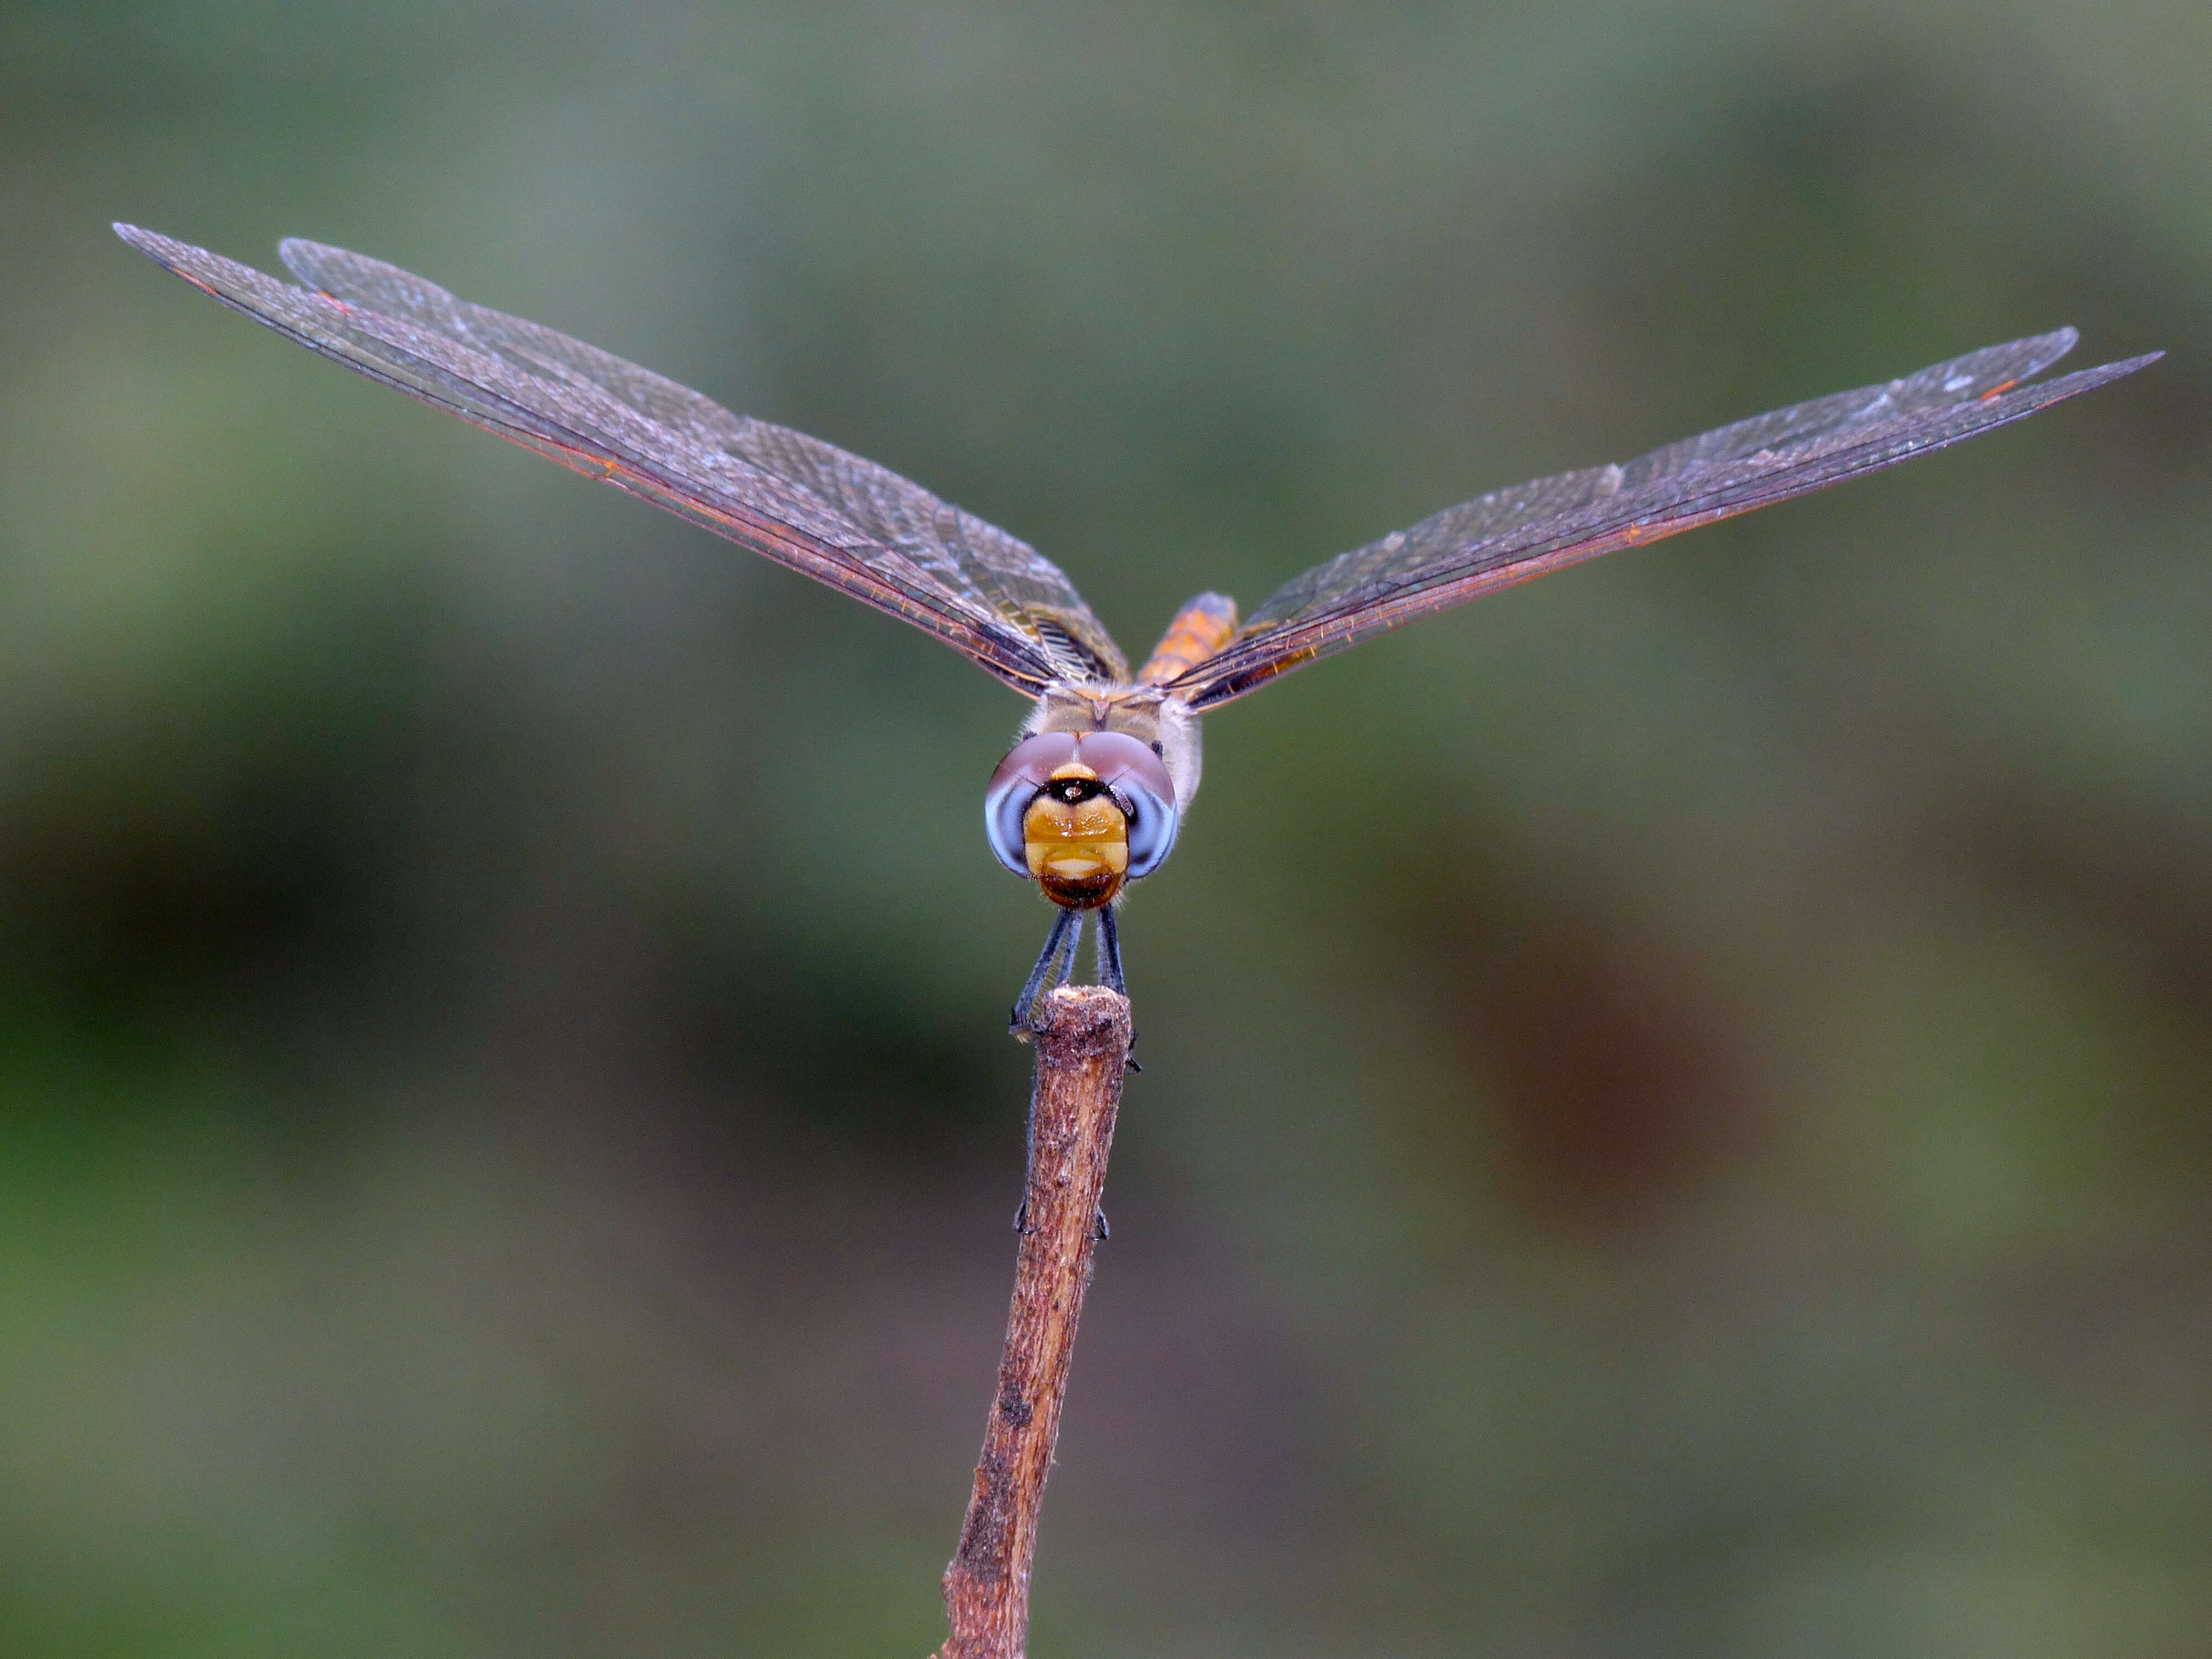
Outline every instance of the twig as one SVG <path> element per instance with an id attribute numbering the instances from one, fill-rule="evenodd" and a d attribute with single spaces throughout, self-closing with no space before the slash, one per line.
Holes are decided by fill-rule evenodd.
<path id="1" fill-rule="evenodd" d="M 1036 1033 L 1032 1123 L 1023 1236 L 999 1381 L 957 1553 L 944 1575 L 944 1595 L 951 1632 L 935 1659 L 1022 1659 L 1026 1635 L 1029 1578 L 1042 1498 L 1056 1437 L 1075 1333 L 1099 1231 L 1099 1206 L 1132 1032 L 1127 999 L 1098 987 L 1062 987 L 1045 998 L 1045 1025 Z"/>

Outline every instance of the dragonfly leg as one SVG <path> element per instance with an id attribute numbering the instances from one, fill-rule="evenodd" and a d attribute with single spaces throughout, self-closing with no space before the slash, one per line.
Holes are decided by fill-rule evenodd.
<path id="1" fill-rule="evenodd" d="M 1118 937 L 1118 929 L 1113 908 L 1107 906 L 1098 911 L 1100 927 L 1097 943 L 1097 973 L 1100 982 L 1108 988 L 1126 998 L 1127 992 Z M 1139 1073 L 1143 1068 L 1134 1060 L 1133 1053 L 1127 1061 L 1127 1070 Z M 1133 1025 L 1130 1047 L 1133 1052 L 1136 1035 Z"/>
<path id="2" fill-rule="evenodd" d="M 1097 969 L 1099 982 L 1107 988 L 1125 997 L 1127 993 L 1119 944 L 1117 925 L 1112 908 L 1109 905 L 1098 910 L 1100 926 L 1097 945 Z"/>
<path id="3" fill-rule="evenodd" d="M 1087 915 L 1081 911 L 1070 911 L 1073 924 L 1066 937 L 1064 951 L 1055 970 L 1053 981 L 1055 987 L 1066 985 L 1073 975 Z"/>
<path id="4" fill-rule="evenodd" d="M 1079 939 L 1083 912 L 1063 908 L 1057 912 L 1054 924 L 1012 1011 L 1009 1030 L 1013 1036 L 1025 1036 L 1036 1030 L 1032 1018 L 1037 997 L 1051 975 L 1054 984 L 1064 982 L 1073 967 L 1075 945 Z"/>

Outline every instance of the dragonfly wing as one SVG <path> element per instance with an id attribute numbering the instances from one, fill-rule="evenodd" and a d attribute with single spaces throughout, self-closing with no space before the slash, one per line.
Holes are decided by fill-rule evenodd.
<path id="1" fill-rule="evenodd" d="M 662 425 L 737 456 L 799 487 L 951 589 L 988 608 L 1037 641 L 1060 678 L 1126 680 L 1128 667 L 1111 638 L 1061 570 L 1018 539 L 884 467 L 799 432 L 730 411 L 696 392 L 552 329 L 463 301 L 410 272 L 342 249 L 295 239 L 281 245 L 283 263 L 308 287 L 347 303 L 410 321 L 544 380 L 596 389 Z"/>
<path id="2" fill-rule="evenodd" d="M 699 395 L 574 342 L 577 362 L 562 368 L 555 352 L 526 364 L 519 343 L 492 343 L 431 323 L 441 296 L 453 318 L 466 319 L 461 303 L 402 272 L 390 271 L 388 301 L 404 310 L 411 283 L 417 319 L 284 283 L 219 255 L 131 227 L 117 226 L 120 236 L 167 269 L 249 317 L 347 367 L 592 477 L 611 483 L 930 632 L 1013 687 L 1032 696 L 1064 671 L 1044 641 L 882 540 L 804 488 L 715 441 L 712 413 L 738 422 Z M 582 370 L 584 362 L 605 369 L 627 398 Z"/>
<path id="3" fill-rule="evenodd" d="M 1040 641 L 1060 664 L 1065 678 L 1121 682 L 1129 678 L 1127 659 L 1062 571 L 1014 536 L 949 503 L 888 469 L 806 434 L 758 420 L 750 420 L 734 448 L 759 465 L 802 485 L 910 556 L 949 585 L 960 586 Z"/>
<path id="4" fill-rule="evenodd" d="M 1628 463 L 1591 468 L 1523 483 L 1467 502 L 1302 573 L 1263 602 L 1222 650 L 1172 681 L 1170 688 L 1196 709 L 1223 703 L 1280 674 L 1395 627 L 1522 580 L 1837 483 L 1991 430 L 2147 366 L 2156 353 L 2034 384 L 2022 384 L 2070 349 L 2077 336 L 2069 329 L 1979 350 L 1899 380 L 1789 407 L 1668 445 Z"/>

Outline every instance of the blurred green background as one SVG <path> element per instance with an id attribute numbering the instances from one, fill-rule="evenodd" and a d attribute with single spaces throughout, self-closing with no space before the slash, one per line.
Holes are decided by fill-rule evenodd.
<path id="1" fill-rule="evenodd" d="M 2198 1 L 1551 6 L 441 4 L 10 4 L 0 40 L 0 1652 L 48 1656 L 919 1656 L 931 1649 L 1004 1319 L 1028 1059 L 1001 1024 L 1048 915 L 985 851 L 977 800 L 1021 705 L 922 635 L 283 345 L 164 276 L 109 234 L 122 217 L 270 266 L 285 234 L 356 246 L 884 461 L 1012 529 L 1064 564 L 1134 654 L 1199 587 L 1255 602 L 1294 570 L 1461 498 L 2069 321 L 2087 362 L 2165 347 L 2156 369 L 1961 451 L 1494 598 L 1282 682 L 1210 722 L 1207 783 L 1174 860 L 1125 913 L 1146 1072 L 1133 1080 L 1035 1584 L 1035 1652 L 1059 1656 L 2185 1656 L 2212 1628 L 2212 14 Z"/>

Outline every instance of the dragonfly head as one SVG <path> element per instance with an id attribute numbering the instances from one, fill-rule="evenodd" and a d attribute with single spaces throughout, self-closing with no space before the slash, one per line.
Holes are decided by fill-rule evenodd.
<path id="1" fill-rule="evenodd" d="M 1046 732 L 1025 738 L 1000 762 L 987 788 L 984 823 L 993 851 L 1006 869 L 1036 881 L 1053 902 L 1068 908 L 1095 908 L 1110 902 L 1127 882 L 1148 874 L 1164 860 L 1175 838 L 1178 818 L 1175 791 L 1163 758 L 1143 741 L 1123 732 Z"/>

